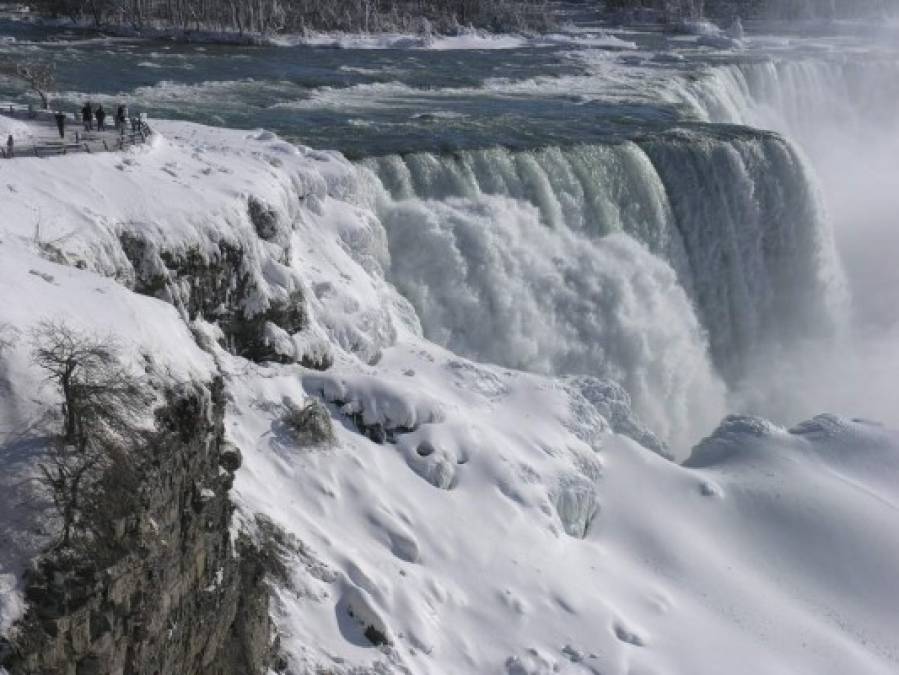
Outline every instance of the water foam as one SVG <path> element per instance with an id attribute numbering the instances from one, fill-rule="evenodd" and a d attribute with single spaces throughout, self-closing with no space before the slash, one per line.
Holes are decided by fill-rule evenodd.
<path id="1" fill-rule="evenodd" d="M 706 337 L 673 268 L 623 231 L 595 238 L 569 228 L 548 227 L 536 206 L 524 200 L 488 194 L 466 197 L 392 199 L 384 190 L 379 195 L 379 212 L 388 234 L 391 254 L 390 277 L 416 308 L 426 335 L 456 351 L 515 368 L 554 374 L 594 374 L 620 381 L 628 390 L 641 417 L 676 448 L 686 448 L 723 413 L 725 389 L 708 359 Z"/>
<path id="2" fill-rule="evenodd" d="M 756 360 L 750 373 L 734 396 L 735 405 L 788 423 L 823 409 L 838 410 L 899 425 L 895 405 L 895 364 L 899 363 L 899 312 L 895 301 L 899 278 L 894 253 L 899 244 L 896 216 L 899 206 L 895 185 L 899 172 L 899 124 L 894 111 L 899 107 L 899 56 L 894 49 L 872 39 L 861 54 L 848 50 L 818 54 L 799 59 L 770 57 L 758 62 L 726 65 L 708 69 L 701 77 L 680 87 L 680 95 L 700 119 L 749 125 L 774 130 L 796 142 L 808 157 L 823 192 L 851 292 L 846 334 L 839 340 L 815 339 L 797 343 L 785 351 L 773 351 Z"/>
<path id="3" fill-rule="evenodd" d="M 367 160 L 390 197 L 380 205 L 390 230 L 396 205 L 423 201 L 433 213 L 435 203 L 454 199 L 474 204 L 487 195 L 503 196 L 535 208 L 543 228 L 554 237 L 572 237 L 589 247 L 614 233 L 627 233 L 672 268 L 708 334 L 713 361 L 729 382 L 737 382 L 754 352 L 771 344 L 789 343 L 805 335 L 836 331 L 843 297 L 842 279 L 830 231 L 803 161 L 787 142 L 771 134 L 732 131 L 726 134 L 682 130 L 633 142 L 516 152 L 500 149 L 462 152 L 447 156 L 424 153 Z M 484 357 L 483 344 L 473 351 Z"/>

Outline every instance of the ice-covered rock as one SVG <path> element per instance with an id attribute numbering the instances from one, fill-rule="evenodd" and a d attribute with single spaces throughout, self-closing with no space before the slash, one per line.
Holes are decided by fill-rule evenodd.
<path id="1" fill-rule="evenodd" d="M 586 537 L 593 522 L 599 511 L 599 506 L 597 494 L 597 486 L 590 481 L 580 476 L 570 475 L 561 478 L 552 494 L 556 509 L 565 531 L 570 536 L 582 539 Z"/>
<path id="2" fill-rule="evenodd" d="M 762 440 L 767 437 L 785 433 L 783 429 L 765 419 L 751 416 L 733 415 L 727 417 L 711 435 L 700 442 L 694 449 L 684 465 L 692 468 L 700 468 L 712 466 L 724 463 L 741 453 L 749 452 L 750 441 Z"/>

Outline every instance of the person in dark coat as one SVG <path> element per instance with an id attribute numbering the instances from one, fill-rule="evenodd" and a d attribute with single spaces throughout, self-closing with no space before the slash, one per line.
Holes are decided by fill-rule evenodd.
<path id="1" fill-rule="evenodd" d="M 98 131 L 103 131 L 106 115 L 106 113 L 101 103 L 98 107 L 95 114 L 97 121 L 97 127 Z"/>
<path id="2" fill-rule="evenodd" d="M 127 114 L 127 108 L 124 104 L 120 104 L 117 108 L 115 122 L 116 120 L 116 127 L 124 130 L 126 126 Z"/>
<path id="3" fill-rule="evenodd" d="M 54 118 L 59 132 L 60 138 L 65 138 L 65 130 L 66 114 L 60 111 L 58 111 L 54 114 Z"/>
<path id="4" fill-rule="evenodd" d="M 10 134 L 8 137 L 6 144 L 7 148 L 6 153 L 7 158 L 14 158 L 14 140 L 12 135 Z"/>
<path id="5" fill-rule="evenodd" d="M 82 115 L 82 120 L 86 131 L 91 131 L 93 128 L 93 114 L 90 102 L 87 102 L 83 107 L 81 111 Z"/>

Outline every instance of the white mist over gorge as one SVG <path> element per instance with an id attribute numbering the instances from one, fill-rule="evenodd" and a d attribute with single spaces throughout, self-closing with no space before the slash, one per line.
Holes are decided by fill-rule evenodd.
<path id="1" fill-rule="evenodd" d="M 788 675 L 895 675 L 899 667 L 899 275 L 899 45 L 894 20 L 743 21 L 743 33 L 690 22 L 662 27 L 639 17 L 620 27 L 587 3 L 558 3 L 559 25 L 495 34 L 473 27 L 440 34 L 306 32 L 245 41 L 204 30 L 187 40 L 74 24 L 7 7 L 0 14 L 0 63 L 54 64 L 51 106 L 68 114 L 63 153 L 53 116 L 27 113 L 36 100 L 13 70 L 0 77 L 0 133 L 11 156 L 0 163 L 0 675 L 362 675 Z M 80 116 L 87 103 L 146 115 L 134 132 L 83 130 Z"/>

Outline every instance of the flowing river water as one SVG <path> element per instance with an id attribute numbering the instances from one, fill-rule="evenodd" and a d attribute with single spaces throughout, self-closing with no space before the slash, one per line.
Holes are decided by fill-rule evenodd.
<path id="1" fill-rule="evenodd" d="M 387 233 L 387 274 L 414 305 L 426 336 L 468 356 L 541 373 L 608 376 L 624 384 L 645 421 L 672 445 L 687 446 L 709 431 L 725 411 L 757 412 L 787 424 L 827 409 L 899 424 L 899 302 L 899 190 L 899 27 L 856 23 L 810 26 L 751 26 L 742 45 L 644 30 L 604 30 L 585 20 L 543 38 L 467 36 L 430 43 L 401 37 L 295 39 L 268 46 L 193 44 L 105 36 L 92 31 L 0 20 L 0 55 L 54 60 L 58 70 L 57 106 L 74 112 L 87 100 L 114 108 L 120 101 L 147 115 L 248 129 L 266 128 L 295 142 L 341 152 L 358 164 L 357 202 L 376 211 Z M 0 81 L 0 99 L 22 96 L 12 83 Z"/>

